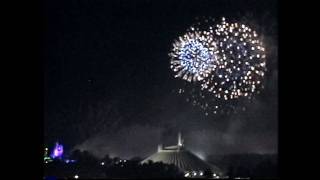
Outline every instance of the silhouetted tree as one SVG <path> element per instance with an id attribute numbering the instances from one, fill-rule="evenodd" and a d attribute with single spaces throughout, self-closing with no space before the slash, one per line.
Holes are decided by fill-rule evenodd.
<path id="1" fill-rule="evenodd" d="M 212 178 L 212 176 L 213 172 L 209 169 L 208 169 L 204 171 L 204 174 L 203 174 L 205 178 Z"/>
<path id="2" fill-rule="evenodd" d="M 233 166 L 229 166 L 228 169 L 227 173 L 228 175 L 231 179 L 235 177 L 234 167 Z"/>
<path id="3" fill-rule="evenodd" d="M 102 158 L 101 162 L 104 162 L 104 166 L 107 167 L 111 166 L 113 162 L 113 159 L 107 154 Z"/>

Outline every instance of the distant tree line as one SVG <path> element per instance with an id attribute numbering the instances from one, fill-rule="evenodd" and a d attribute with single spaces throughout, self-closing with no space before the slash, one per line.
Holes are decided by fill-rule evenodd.
<path id="1" fill-rule="evenodd" d="M 126 160 L 121 159 L 118 157 L 111 158 L 109 155 L 105 155 L 102 159 L 98 159 L 87 151 L 74 150 L 68 158 L 76 160 L 74 163 L 67 163 L 58 159 L 44 165 L 44 176 L 47 177 L 53 176 L 63 178 L 72 178 L 77 174 L 81 180 L 81 178 L 181 178 L 184 176 L 175 165 L 169 165 L 162 163 L 149 161 L 148 163 L 140 164 L 142 159 L 140 157 L 136 157 Z M 231 178 L 238 177 L 265 178 L 271 178 L 278 177 L 278 172 L 277 155 L 242 154 L 233 154 L 229 155 L 214 155 L 208 156 L 208 162 L 218 166 L 220 168 Z M 210 177 L 210 172 L 206 172 L 206 177 Z"/>
<path id="2" fill-rule="evenodd" d="M 208 162 L 216 165 L 223 169 L 226 174 L 230 177 L 241 177 L 262 178 L 278 178 L 278 158 L 276 154 L 268 154 L 264 155 L 258 154 L 230 154 L 228 155 L 214 155 L 208 156 Z"/>
<path id="3" fill-rule="evenodd" d="M 82 151 L 76 150 L 70 155 L 70 159 L 76 160 L 76 163 L 67 163 L 63 161 L 59 160 L 55 160 L 52 162 L 44 165 L 44 177 L 50 177 L 52 176 L 60 178 L 71 178 L 77 175 L 81 178 L 179 178 L 184 176 L 175 165 L 169 165 L 162 163 L 149 161 L 149 162 L 144 164 L 140 164 L 141 158 L 137 157 L 128 160 L 124 160 L 117 157 L 112 158 L 107 155 L 103 158 L 99 159 L 94 156 L 87 151 Z"/>

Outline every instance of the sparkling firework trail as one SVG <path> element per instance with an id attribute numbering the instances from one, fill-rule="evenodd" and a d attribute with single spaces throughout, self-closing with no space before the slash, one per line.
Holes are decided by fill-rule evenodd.
<path id="1" fill-rule="evenodd" d="M 174 42 L 172 52 L 169 54 L 171 58 L 171 69 L 177 73 L 174 77 L 179 77 L 190 82 L 193 81 L 200 81 L 207 77 L 213 71 L 215 67 L 214 63 L 218 59 L 217 54 L 217 44 L 210 35 L 210 33 L 205 31 L 194 31 L 194 28 L 191 28 L 191 32 L 189 32 Z"/>
<path id="2" fill-rule="evenodd" d="M 176 73 L 175 78 L 181 78 L 188 82 L 192 82 L 194 86 L 187 101 L 190 101 L 193 105 L 197 105 L 204 109 L 213 109 L 213 112 L 217 112 L 218 107 L 222 104 L 243 97 L 251 99 L 253 95 L 263 88 L 262 82 L 266 71 L 266 58 L 264 45 L 255 31 L 249 27 L 243 24 L 237 22 L 233 23 L 226 22 L 225 18 L 222 18 L 222 22 L 213 26 L 209 26 L 207 30 L 200 31 L 199 28 L 190 27 L 190 31 L 173 43 L 173 47 L 172 51 L 169 55 L 171 58 L 171 69 Z M 183 93 L 188 94 L 185 90 L 179 89 L 178 93 L 181 94 Z M 200 86 L 199 91 L 194 89 Z"/>
<path id="3" fill-rule="evenodd" d="M 262 81 L 266 70 L 265 49 L 256 32 L 250 28 L 243 24 L 233 23 L 227 23 L 224 18 L 221 24 L 217 24 L 214 34 L 219 41 L 219 57 L 216 70 L 212 73 L 210 77 L 204 80 L 201 85 L 202 89 L 206 89 L 213 93 L 215 97 L 222 98 L 226 100 L 231 99 L 238 98 L 242 96 L 246 96 L 250 98 L 254 93 L 262 87 Z"/>

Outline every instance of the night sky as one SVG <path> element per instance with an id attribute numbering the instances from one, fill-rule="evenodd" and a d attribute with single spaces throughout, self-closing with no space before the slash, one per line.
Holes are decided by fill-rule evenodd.
<path id="1" fill-rule="evenodd" d="M 202 156 L 213 154 L 236 153 L 277 153 L 278 135 L 278 98 L 277 37 L 277 1 L 228 0 L 218 1 L 213 0 L 209 1 L 202 0 L 194 1 L 128 1 L 120 0 L 116 1 L 96 0 L 69 0 L 67 1 L 46 1 L 43 6 L 44 25 L 43 42 L 44 86 L 44 140 L 46 146 L 53 147 L 55 140 L 63 143 L 68 151 L 77 148 L 88 150 L 98 156 L 102 156 L 106 154 L 128 158 L 135 156 L 140 156 L 144 157 L 156 151 L 158 143 L 170 144 L 176 143 L 178 131 L 182 131 L 186 146 L 192 151 Z M 222 114 L 206 116 L 199 109 L 186 102 L 184 97 L 174 93 L 174 89 L 179 88 L 178 80 L 174 78 L 169 66 L 169 53 L 172 43 L 178 36 L 183 35 L 190 26 L 197 22 L 196 18 L 206 18 L 211 17 L 219 19 L 223 17 L 238 20 L 244 20 L 254 27 L 263 38 L 267 52 L 267 71 L 265 79 L 265 88 L 259 96 L 252 102 L 239 102 L 239 106 L 246 106 L 248 111 L 229 115 Z"/>

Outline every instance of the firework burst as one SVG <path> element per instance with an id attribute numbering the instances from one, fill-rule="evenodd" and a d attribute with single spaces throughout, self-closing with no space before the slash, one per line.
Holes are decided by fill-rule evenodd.
<path id="1" fill-rule="evenodd" d="M 242 96 L 251 98 L 252 95 L 257 91 L 262 88 L 262 82 L 266 69 L 266 62 L 265 49 L 256 32 L 244 24 L 232 23 L 227 23 L 224 18 L 221 24 L 217 24 L 214 33 L 215 38 L 219 40 L 218 49 L 219 49 L 218 57 L 220 57 L 217 61 L 217 67 L 210 76 L 202 81 L 201 88 L 213 93 L 215 97 L 225 99 L 225 100 L 238 98 Z"/>
<path id="2" fill-rule="evenodd" d="M 191 28 L 190 32 L 187 33 L 174 42 L 172 52 L 169 54 L 171 58 L 171 69 L 176 73 L 174 77 L 179 77 L 190 82 L 200 81 L 208 77 L 211 72 L 215 70 L 215 61 L 218 59 L 217 54 L 218 53 L 217 48 L 217 44 L 214 40 L 210 35 L 210 32 L 204 31 L 197 31 L 193 28 Z"/>
<path id="3" fill-rule="evenodd" d="M 263 87 L 263 80 L 266 70 L 266 61 L 265 48 L 261 40 L 256 31 L 245 25 L 238 22 L 229 23 L 223 17 L 221 22 L 208 27 L 205 31 L 198 28 L 191 27 L 188 33 L 180 37 L 173 44 L 173 48 L 169 55 L 171 58 L 171 69 L 176 73 L 175 78 L 181 78 L 192 84 L 192 91 L 188 93 L 182 88 L 177 92 L 181 94 L 191 94 L 187 101 L 191 101 L 193 105 L 198 105 L 203 109 L 213 109 L 215 113 L 221 105 L 239 98 L 243 97 L 251 99 L 254 94 L 259 92 Z"/>

